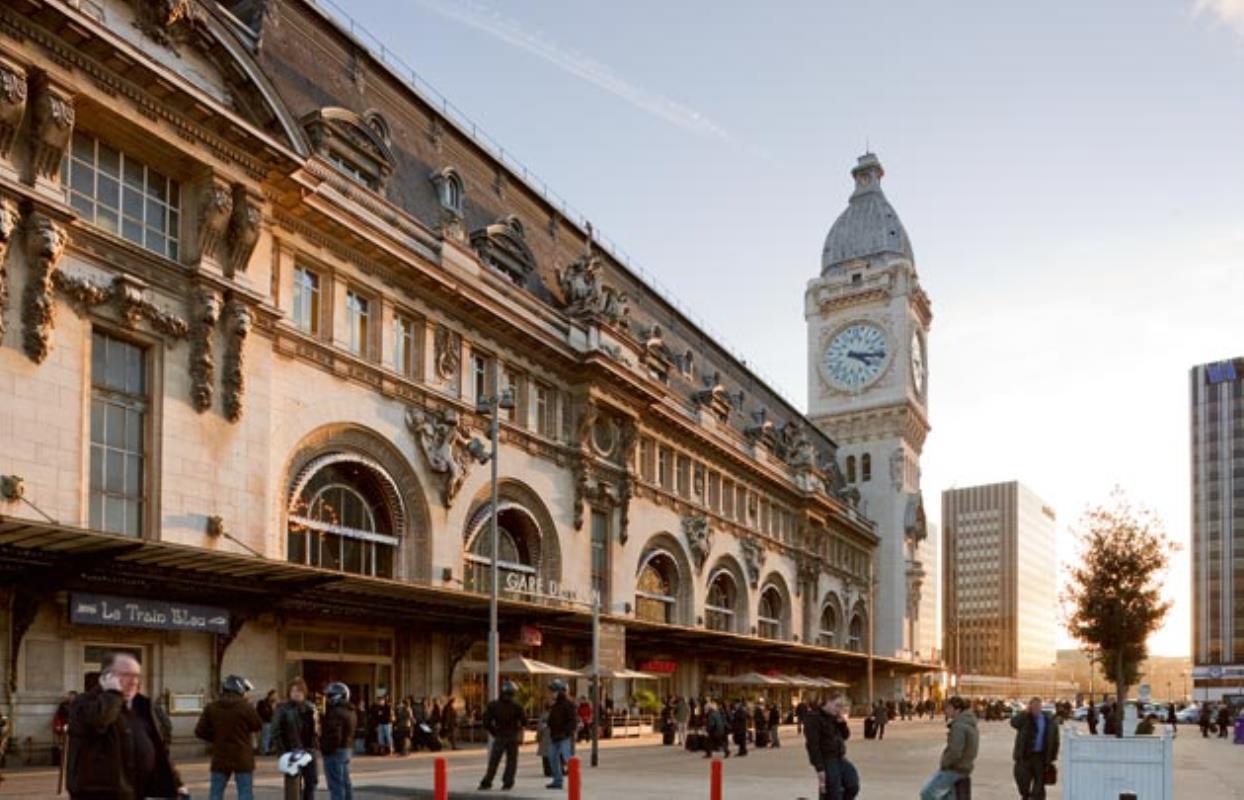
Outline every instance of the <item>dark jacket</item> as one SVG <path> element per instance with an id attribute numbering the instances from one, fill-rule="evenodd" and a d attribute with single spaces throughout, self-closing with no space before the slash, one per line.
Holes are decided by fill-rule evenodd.
<path id="1" fill-rule="evenodd" d="M 547 722 L 551 741 L 557 741 L 574 736 L 578 726 L 578 719 L 574 703 L 568 699 L 565 693 L 559 693 L 550 710 Z"/>
<path id="2" fill-rule="evenodd" d="M 502 697 L 488 703 L 482 718 L 482 723 L 486 731 L 498 742 L 508 742 L 520 740 L 522 731 L 526 721 L 524 709 L 511 697 Z"/>
<path id="3" fill-rule="evenodd" d="M 358 716 L 355 710 L 347 703 L 338 703 L 329 706 L 324 716 L 321 728 L 320 743 L 321 752 L 328 756 L 340 750 L 352 748 L 358 721 Z"/>
<path id="4" fill-rule="evenodd" d="M 458 715 L 456 707 L 448 702 L 442 710 L 441 719 L 441 727 L 442 735 L 449 736 L 456 734 L 456 730 Z"/>
<path id="5" fill-rule="evenodd" d="M 278 753 L 285 753 L 297 750 L 314 751 L 318 746 L 318 737 L 316 731 L 316 711 L 314 705 L 306 701 L 296 702 L 290 700 L 280 705 L 275 709 L 273 717 L 272 742 Z"/>
<path id="6" fill-rule="evenodd" d="M 272 722 L 276 706 L 265 697 L 257 702 L 256 707 L 257 714 L 259 715 L 261 722 L 266 724 Z"/>
<path id="7" fill-rule="evenodd" d="M 1011 727 L 1016 730 L 1016 734 L 1013 751 L 1013 760 L 1020 761 L 1032 751 L 1037 733 L 1037 724 L 1033 716 L 1025 710 L 1013 716 L 1010 721 Z M 1042 752 L 1045 763 L 1052 763 L 1057 760 L 1060 742 L 1059 737 L 1059 726 L 1052 714 L 1042 712 L 1046 722 Z"/>
<path id="8" fill-rule="evenodd" d="M 970 709 L 960 710 L 948 726 L 947 743 L 940 760 L 939 769 L 943 771 L 951 771 L 970 776 L 973 769 L 979 746 L 979 734 L 976 717 Z"/>
<path id="9" fill-rule="evenodd" d="M 766 732 L 768 728 L 767 715 L 763 708 L 758 706 L 753 713 L 753 727 L 756 732 Z"/>
<path id="10" fill-rule="evenodd" d="M 714 708 L 707 712 L 705 723 L 706 731 L 709 736 L 716 740 L 720 740 L 724 739 L 728 732 L 728 726 L 724 711 L 719 708 Z"/>
<path id="11" fill-rule="evenodd" d="M 804 726 L 805 746 L 811 764 L 817 772 L 824 772 L 828 761 L 845 757 L 845 741 L 851 735 L 847 722 L 826 713 L 823 709 L 812 707 L 805 713 Z"/>
<path id="12" fill-rule="evenodd" d="M 781 713 L 776 705 L 774 705 L 769 707 L 768 720 L 769 729 L 776 729 L 781 723 Z"/>
<path id="13" fill-rule="evenodd" d="M 731 717 L 731 723 L 732 733 L 737 737 L 741 735 L 746 736 L 748 726 L 749 716 L 744 705 L 740 704 L 735 707 Z"/>
<path id="14" fill-rule="evenodd" d="M 261 731 L 262 723 L 256 710 L 241 694 L 226 692 L 219 699 L 208 704 L 202 713 L 195 728 L 195 736 L 211 745 L 212 756 L 210 770 L 227 774 L 238 772 L 246 773 L 253 772 L 255 768 L 252 734 Z"/>
<path id="15" fill-rule="evenodd" d="M 68 729 L 67 788 L 73 798 L 108 800 L 135 800 L 141 796 L 173 797 L 183 783 L 171 762 L 166 744 L 160 735 L 150 699 L 140 694 L 133 699 L 130 715 L 124 713 L 124 699 L 120 693 L 97 687 L 78 696 L 70 708 Z M 155 770 L 145 785 L 138 788 L 131 727 L 134 723 L 143 725 L 155 749 Z"/>

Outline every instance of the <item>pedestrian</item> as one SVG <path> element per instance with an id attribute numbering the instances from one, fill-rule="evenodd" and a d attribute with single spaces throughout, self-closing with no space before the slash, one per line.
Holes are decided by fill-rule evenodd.
<path id="1" fill-rule="evenodd" d="M 76 698 L 69 711 L 67 762 L 67 787 L 72 800 L 140 800 L 147 797 L 173 797 L 187 793 L 170 757 L 167 745 L 159 734 L 151 701 L 141 693 L 141 666 L 133 656 L 125 653 L 114 653 L 104 659 L 97 686 Z M 0 732 L 0 739 L 7 739 L 7 725 Z"/>
<path id="2" fill-rule="evenodd" d="M 254 688 L 246 678 L 236 675 L 229 675 L 222 682 L 221 697 L 207 705 L 201 714 L 194 732 L 195 736 L 211 745 L 210 781 L 209 800 L 223 800 L 225 789 L 232 775 L 239 800 L 252 800 L 255 762 L 252 736 L 262 730 L 262 723 L 256 709 L 247 701 L 246 694 Z"/>
<path id="3" fill-rule="evenodd" d="M 942 753 L 938 770 L 923 788 L 920 796 L 921 800 L 937 800 L 952 795 L 957 784 L 969 780 L 979 748 L 979 732 L 977 728 L 977 721 L 966 700 L 955 695 L 947 703 L 946 714 L 949 721 L 947 725 L 947 743 Z"/>
<path id="4" fill-rule="evenodd" d="M 775 702 L 769 706 L 768 717 L 768 725 L 771 747 L 778 748 L 781 746 L 779 735 L 779 729 L 781 722 L 781 712 L 779 703 Z"/>
<path id="5" fill-rule="evenodd" d="M 413 715 L 408 700 L 402 700 L 394 710 L 394 722 L 393 733 L 395 754 L 405 756 L 409 754 L 411 741 L 414 732 L 413 727 Z"/>
<path id="6" fill-rule="evenodd" d="M 446 701 L 441 714 L 441 735 L 448 743 L 451 750 L 457 750 L 457 722 L 458 714 L 454 704 L 455 701 L 453 696 L 449 696 Z"/>
<path id="7" fill-rule="evenodd" d="M 1228 738 L 1230 732 L 1232 727 L 1232 718 L 1230 706 L 1225 701 L 1219 705 L 1217 714 L 1218 736 L 1224 739 Z"/>
<path id="8" fill-rule="evenodd" d="M 320 745 L 330 800 L 353 800 L 352 787 L 349 769 L 355 733 L 363 721 L 358 712 L 350 703 L 350 692 L 348 686 L 340 682 L 332 682 L 325 688 L 326 710 L 321 726 Z"/>
<path id="9" fill-rule="evenodd" d="M 550 764 L 552 781 L 545 787 L 551 789 L 560 789 L 563 785 L 563 773 L 564 765 L 573 755 L 574 734 L 577 728 L 577 714 L 574 703 L 567 697 L 567 684 L 559 678 L 552 681 L 548 687 L 554 696 L 549 710 L 547 724 L 548 746 L 548 757 Z"/>
<path id="10" fill-rule="evenodd" d="M 744 702 L 741 698 L 736 701 L 731 717 L 731 725 L 734 742 L 738 749 L 737 756 L 744 756 L 748 755 L 747 746 L 747 740 L 749 716 Z"/>
<path id="11" fill-rule="evenodd" d="M 508 790 L 513 787 L 517 766 L 518 748 L 526 718 L 523 708 L 513 699 L 518 689 L 513 682 L 507 680 L 501 685 L 499 698 L 488 703 L 483 715 L 482 723 L 492 740 L 490 744 L 487 771 L 478 788 L 482 790 L 490 790 L 502 756 L 506 761 L 502 779 L 502 790 Z"/>
<path id="12" fill-rule="evenodd" d="M 1168 707 L 1167 722 L 1170 726 L 1171 735 L 1174 739 L 1177 735 L 1177 728 L 1178 720 L 1175 705 L 1173 702 Z"/>
<path id="13" fill-rule="evenodd" d="M 675 744 L 680 747 L 685 746 L 689 723 L 691 715 L 691 708 L 686 697 L 680 695 L 676 701 L 674 709 L 674 718 L 676 727 L 675 732 L 676 735 Z"/>
<path id="14" fill-rule="evenodd" d="M 795 711 L 795 718 L 797 729 L 797 735 L 803 735 L 804 720 L 810 707 L 807 702 L 802 699 L 797 705 Z"/>
<path id="15" fill-rule="evenodd" d="M 708 701 L 704 704 L 705 752 L 704 758 L 711 758 L 714 752 L 720 749 L 724 753 L 723 757 L 728 758 L 730 754 L 728 738 L 729 727 L 724 710 L 714 702 Z"/>
<path id="16" fill-rule="evenodd" d="M 1135 736 L 1151 735 L 1155 734 L 1157 718 L 1155 714 L 1151 713 L 1145 716 L 1138 724 L 1135 731 Z"/>
<path id="17" fill-rule="evenodd" d="M 1059 728 L 1052 716 L 1043 711 L 1041 697 L 1032 697 L 1029 702 L 1026 711 L 1011 718 L 1010 725 L 1016 732 L 1013 752 L 1014 776 L 1020 797 L 1024 800 L 1044 800 L 1047 771 L 1053 768 L 1059 752 Z"/>
<path id="18" fill-rule="evenodd" d="M 273 714 L 271 742 L 276 752 L 282 755 L 293 752 L 303 752 L 311 757 L 311 761 L 301 768 L 301 800 L 314 800 L 318 778 L 315 752 L 319 746 L 317 731 L 315 706 L 307 700 L 307 685 L 301 677 L 295 677 L 289 684 L 286 691 L 286 701 L 275 708 Z"/>
<path id="19" fill-rule="evenodd" d="M 757 749 L 767 748 L 769 746 L 768 719 L 764 698 L 760 698 L 755 704 L 752 716 L 754 735 L 754 744 Z"/>
<path id="20" fill-rule="evenodd" d="M 1209 734 L 1209 730 L 1212 720 L 1210 707 L 1208 701 L 1201 705 L 1198 716 L 1198 722 L 1203 738 L 1208 738 Z"/>
<path id="21" fill-rule="evenodd" d="M 379 755 L 390 755 L 393 751 L 393 740 L 392 711 L 389 705 L 387 696 L 381 696 L 372 709 L 375 721 L 377 750 Z"/>
<path id="22" fill-rule="evenodd" d="M 1086 713 L 1086 720 L 1089 730 L 1090 735 L 1097 735 L 1098 719 L 1097 711 L 1095 706 L 1090 700 Z"/>
<path id="23" fill-rule="evenodd" d="M 886 704 L 880 701 L 876 701 L 874 708 L 874 718 L 876 723 L 877 739 L 880 740 L 884 739 L 885 728 L 889 719 L 889 713 Z"/>
<path id="24" fill-rule="evenodd" d="M 260 735 L 260 755 L 269 755 L 272 750 L 271 742 L 273 714 L 279 702 L 278 694 L 274 688 L 268 692 L 256 705 L 256 710 L 262 724 Z"/>
<path id="25" fill-rule="evenodd" d="M 77 691 L 70 691 L 58 705 L 52 718 L 53 744 L 53 764 L 60 766 L 65 755 L 65 747 L 69 718 L 69 710 L 77 696 Z"/>
<path id="26" fill-rule="evenodd" d="M 850 730 L 845 718 L 840 695 L 835 692 L 826 696 L 820 706 L 810 706 L 804 719 L 805 746 L 810 762 L 817 774 L 820 800 L 854 800 L 860 792 L 859 776 L 853 764 L 846 759 L 845 742 L 850 737 Z"/>

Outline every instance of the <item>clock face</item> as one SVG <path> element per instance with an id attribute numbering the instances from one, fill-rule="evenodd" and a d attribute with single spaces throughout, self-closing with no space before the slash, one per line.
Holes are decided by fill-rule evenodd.
<path id="1" fill-rule="evenodd" d="M 840 331 L 831 339 L 824 356 L 826 374 L 832 383 L 845 390 L 858 390 L 876 380 L 887 363 L 888 347 L 885 334 L 878 326 L 869 323 L 859 322 L 850 325 Z"/>
<path id="2" fill-rule="evenodd" d="M 912 377 L 917 393 L 923 395 L 927 376 L 927 365 L 923 342 L 918 332 L 913 331 L 911 342 L 911 363 Z"/>

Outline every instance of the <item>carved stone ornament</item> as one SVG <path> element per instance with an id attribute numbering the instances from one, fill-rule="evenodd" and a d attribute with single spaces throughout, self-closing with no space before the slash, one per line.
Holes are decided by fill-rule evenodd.
<path id="1" fill-rule="evenodd" d="M 467 476 L 472 459 L 468 447 L 470 443 L 470 431 L 455 409 L 447 409 L 439 413 L 425 411 L 412 406 L 407 410 L 406 423 L 408 429 L 416 439 L 431 471 L 442 477 L 441 499 L 444 506 L 449 508 Z"/>
<path id="2" fill-rule="evenodd" d="M 224 316 L 226 344 L 222 372 L 223 405 L 226 418 L 233 423 L 241 417 L 243 409 L 242 402 L 245 388 L 244 369 L 244 344 L 253 322 L 251 309 L 235 296 L 231 296 L 225 301 Z"/>
<path id="3" fill-rule="evenodd" d="M 33 114 L 30 132 L 32 163 L 36 177 L 53 181 L 57 180 L 65 151 L 71 138 L 75 117 L 74 100 L 68 92 L 51 84 L 45 74 L 39 74 L 31 81 Z"/>
<path id="4" fill-rule="evenodd" d="M 26 227 L 26 257 L 29 273 L 24 295 L 22 311 L 24 352 L 34 363 L 43 363 L 50 350 L 50 335 L 54 322 L 53 275 L 66 243 L 66 236 L 63 228 L 49 217 L 37 211 L 28 216 Z"/>
<path id="5" fill-rule="evenodd" d="M 131 275 L 118 275 L 108 284 L 101 284 L 84 277 L 68 275 L 56 270 L 51 277 L 57 291 L 64 295 L 75 309 L 82 313 L 95 306 L 111 302 L 123 324 L 130 328 L 134 328 L 145 319 L 153 329 L 175 340 L 188 336 L 189 327 L 183 319 L 157 307 L 145 297 L 146 284 Z"/>
<path id="6" fill-rule="evenodd" d="M 188 38 L 196 26 L 203 23 L 204 12 L 199 8 L 194 0 L 133 0 L 137 13 L 137 18 L 134 24 L 140 31 L 157 43 L 176 51 L 176 45 Z"/>
<path id="7" fill-rule="evenodd" d="M 668 382 L 670 370 L 675 361 L 674 354 L 665 343 L 663 337 L 663 332 L 659 324 L 654 324 L 648 329 L 640 333 L 639 338 L 642 344 L 641 362 L 653 378 L 664 383 Z"/>
<path id="8" fill-rule="evenodd" d="M 26 72 L 22 67 L 0 58 L 0 158 L 8 159 L 26 109 L 28 89 Z"/>
<path id="9" fill-rule="evenodd" d="M 762 407 L 751 413 L 752 424 L 744 428 L 744 436 L 751 445 L 764 444 L 772 449 L 776 441 L 776 427 L 772 421 L 767 418 L 767 409 Z"/>
<path id="10" fill-rule="evenodd" d="M 758 587 L 760 572 L 766 561 L 767 555 L 761 543 L 747 536 L 740 541 L 740 545 L 743 557 L 744 565 L 747 575 L 749 584 L 754 590 Z"/>
<path id="11" fill-rule="evenodd" d="M 434 365 L 437 377 L 446 381 L 451 381 L 457 378 L 460 372 L 462 343 L 461 335 L 442 324 L 437 324 L 434 333 Z"/>
<path id="12" fill-rule="evenodd" d="M 709 410 L 720 419 L 724 421 L 728 418 L 730 413 L 735 407 L 735 402 L 723 384 L 720 373 L 715 371 L 711 376 L 706 376 L 703 381 L 703 389 L 692 393 L 692 400 L 698 406 Z"/>
<path id="13" fill-rule="evenodd" d="M 8 293 L 7 276 L 5 263 L 9 245 L 16 233 L 19 222 L 19 214 L 16 202 L 6 197 L 0 197 L 0 342 L 2 342 L 6 328 L 5 323 L 5 312 L 7 308 L 7 297 Z"/>
<path id="14" fill-rule="evenodd" d="M 202 413 L 211 407 L 214 390 L 214 363 L 212 344 L 215 327 L 220 319 L 222 301 L 218 292 L 200 287 L 193 296 L 194 309 L 191 325 L 191 352 L 190 356 L 191 400 L 196 411 Z"/>
<path id="15" fill-rule="evenodd" d="M 896 447 L 891 453 L 889 461 L 889 468 L 892 487 L 896 492 L 901 492 L 904 487 L 905 458 L 902 447 Z"/>
<path id="16" fill-rule="evenodd" d="M 230 221 L 234 203 L 231 189 L 228 184 L 213 179 L 203 187 L 200 205 L 198 233 L 200 256 L 217 257 L 226 229 Z"/>
<path id="17" fill-rule="evenodd" d="M 801 554 L 797 559 L 797 570 L 796 595 L 800 595 L 803 585 L 815 587 L 822 572 L 822 566 L 820 560 L 811 556 Z"/>
<path id="18" fill-rule="evenodd" d="M 702 515 L 689 515 L 682 518 L 682 531 L 695 564 L 697 574 L 702 573 L 705 564 L 712 550 L 713 534 L 708 519 Z"/>
<path id="19" fill-rule="evenodd" d="M 229 220 L 227 234 L 227 243 L 228 255 L 225 272 L 228 277 L 232 277 L 239 272 L 245 272 L 259 238 L 262 219 L 262 214 L 257 204 L 242 185 L 236 183 L 233 188 L 232 210 Z"/>
<path id="20" fill-rule="evenodd" d="M 575 495 L 573 521 L 575 530 L 581 530 L 584 522 L 584 515 L 587 504 L 599 505 L 612 509 L 621 503 L 621 495 L 620 482 L 608 480 L 595 472 L 586 458 L 580 457 L 575 465 Z"/>
<path id="21" fill-rule="evenodd" d="M 791 470 L 793 480 L 803 491 L 820 492 L 826 490 L 826 479 L 820 468 L 815 447 L 807 431 L 798 423 L 788 422 L 781 430 L 777 438 L 780 456 L 784 459 Z"/>

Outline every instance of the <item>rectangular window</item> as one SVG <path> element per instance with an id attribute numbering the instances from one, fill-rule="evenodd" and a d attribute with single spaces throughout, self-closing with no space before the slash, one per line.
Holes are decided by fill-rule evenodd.
<path id="1" fill-rule="evenodd" d="M 733 481 L 724 479 L 722 493 L 722 506 L 721 513 L 728 519 L 733 518 L 735 505 L 734 500 L 735 488 Z"/>
<path id="2" fill-rule="evenodd" d="M 303 267 L 296 267 L 294 272 L 293 301 L 292 315 L 295 325 L 301 330 L 312 335 L 318 335 L 320 331 L 321 297 L 319 274 Z"/>
<path id="3" fill-rule="evenodd" d="M 657 458 L 657 482 L 660 487 L 667 490 L 671 488 L 673 478 L 671 464 L 671 453 L 669 449 L 664 447 L 659 447 Z"/>
<path id="4" fill-rule="evenodd" d="M 603 511 L 592 509 L 591 514 L 591 577 L 592 589 L 599 594 L 603 608 L 608 610 L 608 544 L 609 540 L 608 517 Z"/>
<path id="5" fill-rule="evenodd" d="M 553 438 L 556 432 L 556 405 L 553 390 L 543 384 L 537 384 L 535 389 L 536 421 L 538 433 L 544 437 Z"/>
<path id="6" fill-rule="evenodd" d="M 145 500 L 145 458 L 147 435 L 148 390 L 147 355 L 144 348 L 95 330 L 92 337 L 90 491 L 89 520 L 92 528 L 140 537 L 144 532 Z"/>
<path id="7" fill-rule="evenodd" d="M 394 317 L 394 367 L 402 375 L 408 377 L 414 377 L 416 373 L 415 321 L 410 318 L 399 314 Z"/>
<path id="8" fill-rule="evenodd" d="M 641 478 L 645 481 L 650 483 L 654 481 L 655 477 L 655 443 L 651 438 L 643 437 L 640 441 L 639 449 L 640 471 Z"/>
<path id="9" fill-rule="evenodd" d="M 676 490 L 678 494 L 683 497 L 689 497 L 690 493 L 690 461 L 687 457 L 679 455 L 677 459 L 677 467 Z"/>
<path id="10" fill-rule="evenodd" d="M 471 358 L 471 369 L 470 373 L 472 389 L 474 393 L 473 398 L 477 402 L 490 396 L 491 392 L 492 362 L 490 358 L 480 353 L 474 353 Z"/>
<path id="11" fill-rule="evenodd" d="M 715 513 L 720 513 L 721 489 L 721 482 L 719 474 L 715 472 L 710 472 L 708 478 L 708 504 L 709 510 Z"/>
<path id="12" fill-rule="evenodd" d="M 735 518 L 740 522 L 746 524 L 747 520 L 746 507 L 747 509 L 747 492 L 745 486 L 739 485 L 736 489 L 736 497 Z"/>
<path id="13" fill-rule="evenodd" d="M 176 260 L 179 256 L 180 190 L 178 182 L 151 168 L 141 161 L 83 132 L 74 131 L 65 184 L 69 202 L 88 222 L 160 255 Z"/>
<path id="14" fill-rule="evenodd" d="M 365 358 L 369 356 L 370 311 L 371 307 L 369 300 L 353 290 L 349 290 L 346 297 L 347 319 L 347 345 L 350 351 L 357 355 Z"/>

